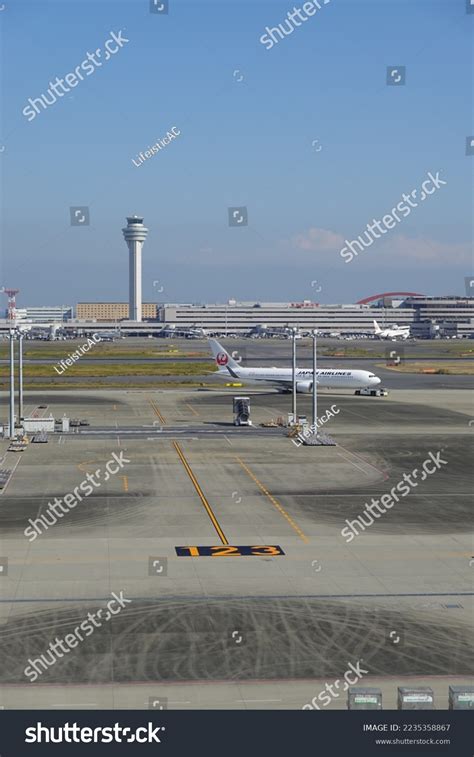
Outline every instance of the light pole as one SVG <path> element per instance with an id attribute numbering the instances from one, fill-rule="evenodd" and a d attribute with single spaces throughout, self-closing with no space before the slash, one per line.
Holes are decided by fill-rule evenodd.
<path id="1" fill-rule="evenodd" d="M 313 375 L 312 398 L 312 419 L 313 433 L 317 435 L 318 432 L 317 427 L 317 333 L 315 329 L 313 332 Z"/>
<path id="2" fill-rule="evenodd" d="M 297 420 L 296 414 L 297 410 L 296 405 L 296 395 L 297 391 L 296 376 L 296 330 L 297 329 L 293 328 L 292 339 L 292 405 L 293 421 L 295 425 Z"/>
<path id="3" fill-rule="evenodd" d="M 10 395 L 9 418 L 9 435 L 10 439 L 15 439 L 15 413 L 14 382 L 14 333 L 13 329 L 10 329 Z"/>
<path id="4" fill-rule="evenodd" d="M 18 415 L 19 423 L 23 418 L 23 342 L 24 334 L 19 330 L 18 337 L 18 404 Z"/>

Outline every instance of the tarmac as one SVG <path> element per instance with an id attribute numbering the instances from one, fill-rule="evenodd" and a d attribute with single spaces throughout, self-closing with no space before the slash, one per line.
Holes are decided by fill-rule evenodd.
<path id="1" fill-rule="evenodd" d="M 320 392 L 318 416 L 334 405 L 340 411 L 323 426 L 338 444 L 334 447 L 298 447 L 283 430 L 258 426 L 291 411 L 291 397 L 268 389 L 154 390 L 28 393 L 26 400 L 30 411 L 43 404 L 42 413 L 88 419 L 90 426 L 49 435 L 49 444 L 30 444 L 24 453 L 6 452 L 7 442 L 0 441 L 1 468 L 14 471 L 0 497 L 1 564 L 0 645 L 2 659 L 0 705 L 6 708 L 164 708 L 299 709 L 358 661 L 365 672 L 359 685 L 381 687 L 386 708 L 395 708 L 397 685 L 433 686 L 437 708 L 446 708 L 449 684 L 473 684 L 472 623 L 474 559 L 472 532 L 472 405 L 464 389 L 418 389 L 417 377 L 399 375 L 403 383 L 384 398 L 356 397 L 348 392 Z M 50 642 L 74 631 L 89 613 L 105 606 L 113 591 L 133 600 L 31 683 L 23 670 L 46 651 Z M 446 461 L 348 543 L 341 530 L 362 513 L 372 497 L 380 499 L 432 454 Z M 24 528 L 48 511 L 48 503 L 71 492 L 97 470 L 98 487 L 30 542 Z M 253 428 L 236 428 L 232 422 L 232 394 L 250 395 Z M 129 461 L 106 479 L 106 465 L 114 453 Z M 298 412 L 310 416 L 311 396 L 297 395 Z M 347 694 L 341 692 L 326 708 L 345 708 Z M 451 386 L 456 376 L 428 377 L 441 379 Z"/>

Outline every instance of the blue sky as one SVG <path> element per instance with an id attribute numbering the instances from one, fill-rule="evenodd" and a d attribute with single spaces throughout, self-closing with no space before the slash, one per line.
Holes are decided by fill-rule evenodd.
<path id="1" fill-rule="evenodd" d="M 472 15 L 466 13 L 466 0 L 333 0 L 268 51 L 258 40 L 268 26 L 277 26 L 295 6 L 290 2 L 189 2 L 169 0 L 169 14 L 150 14 L 148 0 L 32 2 L 7 0 L 0 16 L 3 55 L 2 108 L 2 285 L 20 287 L 19 304 L 58 304 L 89 300 L 127 300 L 127 251 L 121 232 L 127 214 L 142 214 L 150 233 L 144 247 L 144 300 L 154 300 L 153 281 L 160 280 L 163 301 L 224 301 L 229 298 L 296 301 L 316 296 L 311 281 L 318 280 L 320 302 L 350 302 L 372 293 L 401 289 L 437 294 L 464 293 L 464 276 L 471 274 L 472 228 L 472 158 L 465 155 L 466 137 L 473 134 Z M 380 218 L 424 180 L 429 170 L 448 182 L 378 242 L 347 265 L 338 253 L 346 238 L 355 239 L 374 218 Z M 47 92 L 49 82 L 66 75 L 119 30 L 129 42 L 67 94 L 29 121 L 21 112 L 29 100 Z M 175 126 L 182 134 L 138 168 L 131 161 Z M 386 87 L 386 66 L 406 65 L 406 86 Z M 69 207 L 90 206 L 90 226 L 70 227 Z M 229 206 L 248 208 L 248 228 L 228 228 Z"/>

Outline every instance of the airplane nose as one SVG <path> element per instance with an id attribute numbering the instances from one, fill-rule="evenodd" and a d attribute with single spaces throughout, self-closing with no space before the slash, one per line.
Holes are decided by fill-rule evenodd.
<path id="1" fill-rule="evenodd" d="M 375 386 L 381 383 L 381 379 L 378 377 L 374 377 L 370 379 L 370 381 L 372 386 Z"/>

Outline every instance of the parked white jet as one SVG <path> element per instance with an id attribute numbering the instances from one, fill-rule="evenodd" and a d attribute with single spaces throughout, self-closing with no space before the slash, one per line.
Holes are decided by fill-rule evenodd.
<path id="1" fill-rule="evenodd" d="M 217 340 L 209 339 L 210 346 L 221 375 L 230 376 L 236 379 L 241 379 L 253 381 L 263 381 L 278 385 L 284 390 L 291 391 L 292 387 L 292 369 L 273 367 L 268 368 L 262 367 L 251 368 L 243 367 L 231 356 Z M 324 369 L 317 369 L 317 386 L 337 389 L 348 388 L 352 389 L 370 387 L 374 387 L 381 383 L 381 379 L 374 374 L 364 370 Z M 311 393 L 313 388 L 313 369 L 296 368 L 296 388 L 298 393 Z"/>
<path id="2" fill-rule="evenodd" d="M 407 339 L 410 335 L 410 326 L 398 326 L 397 324 L 393 324 L 392 328 L 381 329 L 378 324 L 376 320 L 373 320 L 374 328 L 376 337 L 383 339 L 390 339 L 395 340 L 398 338 L 403 339 Z"/>
<path id="3" fill-rule="evenodd" d="M 165 326 L 157 333 L 157 337 L 188 338 L 204 338 L 208 336 L 208 333 L 202 328 L 187 328 L 177 327 L 174 323 L 169 325 Z"/>

